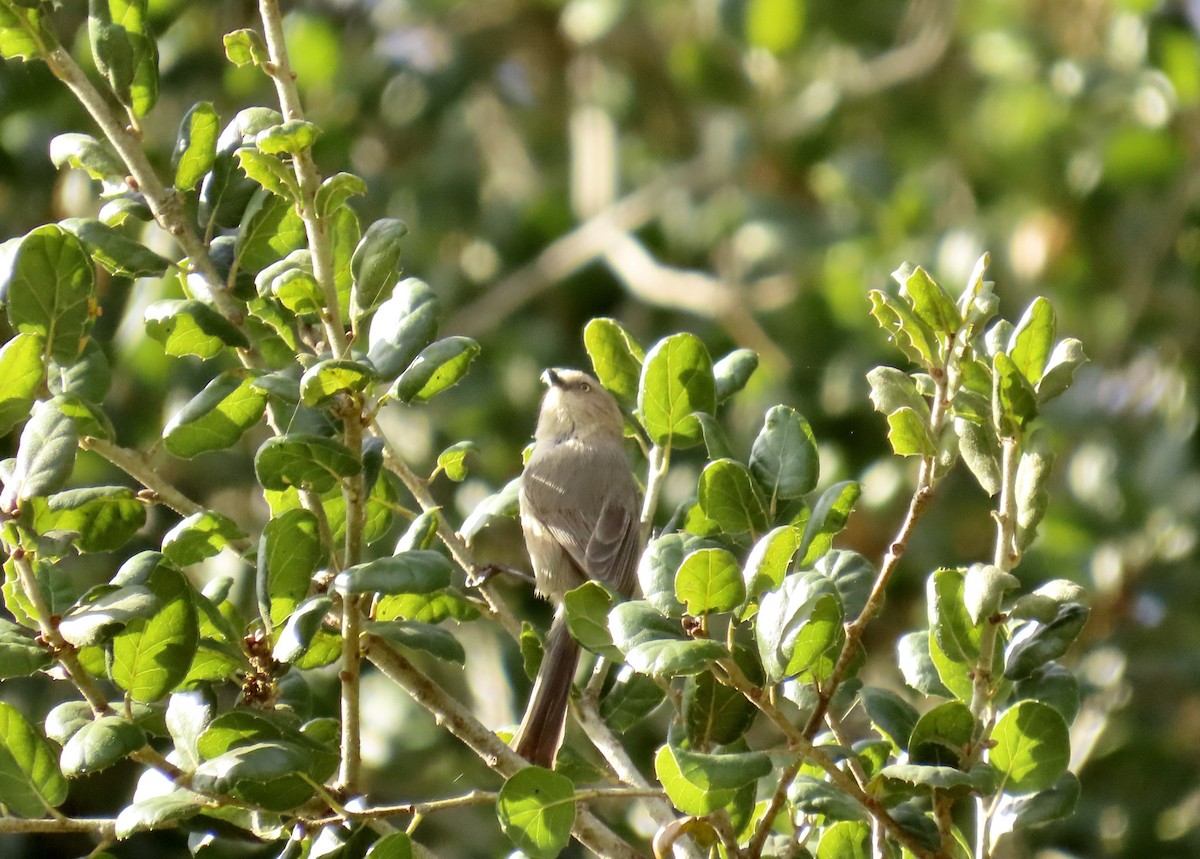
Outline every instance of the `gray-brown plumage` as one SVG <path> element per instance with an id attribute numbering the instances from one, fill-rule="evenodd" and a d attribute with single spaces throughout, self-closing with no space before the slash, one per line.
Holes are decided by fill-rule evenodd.
<path id="1" fill-rule="evenodd" d="M 542 377 L 549 387 L 541 405 L 533 452 L 525 468 L 520 495 L 520 516 L 539 594 L 557 604 L 543 659 L 524 718 L 514 740 L 514 750 L 533 763 L 550 768 L 561 743 L 568 700 L 579 655 L 579 646 L 569 635 L 561 602 L 563 594 L 591 579 L 599 581 L 626 597 L 632 593 L 640 548 L 639 491 L 624 451 L 623 416 L 613 397 L 588 374 L 574 370 L 548 370 Z"/>

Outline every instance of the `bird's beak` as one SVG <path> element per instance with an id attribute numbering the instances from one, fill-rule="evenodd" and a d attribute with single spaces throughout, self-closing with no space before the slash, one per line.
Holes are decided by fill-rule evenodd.
<path id="1" fill-rule="evenodd" d="M 555 370 L 551 368 L 544 371 L 541 377 L 541 381 L 549 387 L 561 387 L 562 382 L 561 378 Z"/>

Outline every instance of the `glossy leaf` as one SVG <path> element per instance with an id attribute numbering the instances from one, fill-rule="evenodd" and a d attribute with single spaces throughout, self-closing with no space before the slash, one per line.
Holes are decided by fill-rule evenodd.
<path id="1" fill-rule="evenodd" d="M 392 556 L 374 560 L 348 568 L 335 578 L 333 586 L 339 593 L 377 593 L 388 594 L 411 593 L 428 593 L 449 586 L 452 568 L 449 559 L 435 550 L 413 550 Z"/>
<path id="2" fill-rule="evenodd" d="M 690 615 L 698 616 L 713 612 L 731 611 L 745 599 L 745 587 L 737 560 L 729 551 L 719 548 L 706 548 L 693 552 L 686 556 L 676 574 L 675 583 L 676 598 L 685 604 Z"/>
<path id="3" fill-rule="evenodd" d="M 775 682 L 812 670 L 840 642 L 842 611 L 834 584 L 824 576 L 811 572 L 788 575 L 780 588 L 763 595 L 755 622 L 755 632 L 760 658 L 769 680 Z"/>
<path id="4" fill-rule="evenodd" d="M 73 470 L 78 442 L 75 423 L 60 410 L 60 397 L 37 403 L 29 420 L 22 431 L 16 459 L 11 476 L 6 482 L 5 497 L 12 496 L 20 500 L 49 495 L 64 484 Z"/>
<path id="5" fill-rule="evenodd" d="M 272 658 L 281 663 L 289 663 L 294 662 L 307 653 L 317 635 L 321 630 L 324 619 L 333 607 L 333 599 L 324 595 L 318 595 L 305 600 L 289 615 L 279 634 L 272 652 Z"/>
<path id="6" fill-rule="evenodd" d="M 146 507 L 130 488 L 114 486 L 93 486 L 59 492 L 34 505 L 34 527 L 40 534 L 55 530 L 75 532 L 78 536 L 75 543 L 80 550 L 86 552 L 114 551 L 124 545 L 146 523 Z"/>
<path id="7" fill-rule="evenodd" d="M 203 797 L 189 790 L 179 789 L 166 794 L 147 797 L 124 807 L 117 816 L 115 824 L 115 835 L 119 841 L 139 832 L 165 828 L 191 818 L 210 807 Z"/>
<path id="8" fill-rule="evenodd" d="M 800 547 L 801 535 L 798 529 L 790 524 L 773 529 L 755 543 L 746 561 L 743 573 L 743 578 L 748 596 L 753 599 L 765 591 L 776 588 L 781 584 L 794 556 Z"/>
<path id="9" fill-rule="evenodd" d="M 1059 608 L 1054 618 L 1045 624 L 1034 621 L 1028 622 L 1015 633 L 1005 653 L 1004 676 L 1010 679 L 1025 679 L 1036 669 L 1062 656 L 1078 636 L 1088 618 L 1089 608 L 1077 603 L 1066 603 Z"/>
<path id="10" fill-rule="evenodd" d="M 754 350 L 742 348 L 732 351 L 717 361 L 713 366 L 716 403 L 721 404 L 744 388 L 759 365 L 759 356 Z"/>
<path id="11" fill-rule="evenodd" d="M 368 358 L 382 379 L 396 378 L 434 338 L 437 332 L 438 302 L 431 289 L 422 281 L 416 278 L 406 278 L 393 289 L 391 296 L 380 305 L 372 318 L 369 331 Z"/>
<path id="12" fill-rule="evenodd" d="M 512 775 L 501 788 L 497 801 L 497 812 L 502 830 L 512 843 L 532 859 L 554 859 L 568 843 L 575 818 L 574 784 L 567 777 L 539 767 L 527 767 Z"/>
<path id="13" fill-rule="evenodd" d="M 424 348 L 401 375 L 389 393 L 402 402 L 424 402 L 459 382 L 466 374 L 470 365 L 480 352 L 480 345 L 470 338 L 458 336 L 439 340 Z"/>
<path id="14" fill-rule="evenodd" d="M 0 392 L 0 435 L 6 434 L 18 423 L 29 417 L 32 407 L 46 374 L 46 366 L 44 360 L 45 346 L 42 338 L 39 334 L 26 333 L 13 336 L 0 350 L 0 377 L 5 381 Z"/>
<path id="15" fill-rule="evenodd" d="M 170 419 L 163 429 L 164 446 L 174 455 L 185 458 L 191 458 L 205 452 L 226 449 L 236 443 L 244 433 L 261 420 L 266 407 L 267 395 L 263 390 L 255 386 L 252 379 L 237 371 L 228 371 L 217 376 Z"/>
<path id="16" fill-rule="evenodd" d="M 211 511 L 201 511 L 184 518 L 169 530 L 162 538 L 162 551 L 172 562 L 181 567 L 189 566 L 215 555 L 232 542 L 245 539 L 245 535 L 232 520 L 222 514 Z"/>
<path id="17" fill-rule="evenodd" d="M 172 153 L 172 164 L 175 170 L 175 187 L 182 191 L 192 190 L 211 169 L 216 156 L 216 143 L 220 128 L 218 116 L 211 102 L 203 101 L 194 105 L 184 116 L 180 125 L 175 146 Z"/>
<path id="18" fill-rule="evenodd" d="M 845 526 L 862 492 L 862 485 L 854 481 L 843 481 L 832 485 L 823 492 L 814 506 L 805 526 L 797 565 L 802 568 L 813 563 L 830 550 L 834 538 Z"/>
<path id="19" fill-rule="evenodd" d="M 256 571 L 256 591 L 261 614 L 273 622 L 280 622 L 309 591 L 311 578 L 322 561 L 323 551 L 317 517 L 307 509 L 295 508 L 273 517 L 266 525 L 259 540 Z"/>
<path id="20" fill-rule="evenodd" d="M 365 631 L 390 643 L 411 650 L 423 652 L 442 660 L 465 665 L 467 657 L 464 647 L 449 630 L 439 626 L 414 621 L 400 620 L 370 622 L 365 625 Z"/>
<path id="21" fill-rule="evenodd" d="M 153 616 L 132 621 L 113 641 L 112 679 L 135 700 L 146 702 L 157 701 L 173 690 L 186 675 L 196 651 L 199 637 L 198 623 L 190 585 L 181 573 L 164 563 L 154 568 L 146 583 L 159 599 L 160 607 Z"/>
<path id="22" fill-rule="evenodd" d="M 367 185 L 361 178 L 353 174 L 342 172 L 326 178 L 322 183 L 316 194 L 315 204 L 318 214 L 323 217 L 331 214 L 344 206 L 349 197 L 365 195 L 367 191 Z"/>
<path id="23" fill-rule="evenodd" d="M 658 342 L 648 354 L 643 365 L 638 392 L 638 414 L 652 442 L 661 447 L 684 447 L 693 445 L 701 441 L 701 431 L 693 412 L 714 412 L 716 399 L 711 359 L 703 343 L 691 333 L 679 333 Z"/>
<path id="24" fill-rule="evenodd" d="M 60 221 L 60 226 L 74 235 L 84 244 L 92 258 L 112 274 L 131 278 L 146 277 L 162 277 L 171 264 L 168 260 L 116 229 L 98 220 L 89 218 L 71 218 Z"/>
<path id="25" fill-rule="evenodd" d="M 100 771 L 118 762 L 144 746 L 146 742 L 145 732 L 133 723 L 117 716 L 102 716 L 80 728 L 62 748 L 61 764 L 64 775 L 72 778 Z"/>
<path id="26" fill-rule="evenodd" d="M 361 463 L 345 446 L 324 437 L 300 433 L 291 433 L 271 438 L 260 447 L 255 458 L 255 470 L 259 481 L 266 489 L 283 490 L 293 486 L 325 493 L 337 486 L 340 479 L 358 473 L 361 469 Z"/>
<path id="27" fill-rule="evenodd" d="M 989 760 L 999 773 L 1004 793 L 1014 795 L 1028 794 L 1051 787 L 1065 773 L 1070 755 L 1070 740 L 1067 726 L 1061 715 L 1053 707 L 1036 701 L 1022 701 L 1002 714 L 993 729 L 992 738 L 996 742 L 989 755 Z"/>
<path id="28" fill-rule="evenodd" d="M 390 295 L 400 276 L 401 239 L 408 231 L 407 225 L 402 221 L 392 218 L 383 218 L 372 223 L 355 249 L 351 263 L 351 270 L 353 279 L 352 302 L 357 319 L 364 316 L 376 308 Z"/>
<path id="29" fill-rule="evenodd" d="M 616 321 L 608 318 L 601 317 L 590 320 L 584 330 L 584 344 L 588 353 L 596 379 L 619 400 L 626 404 L 636 402 L 639 381 L 645 356 L 642 348 L 628 331 Z"/>
<path id="30" fill-rule="evenodd" d="M 807 421 L 793 409 L 782 405 L 772 407 L 766 414 L 763 427 L 752 445 L 749 469 L 773 505 L 777 500 L 797 498 L 813 490 L 817 483 L 819 472 L 818 454 L 814 435 Z"/>
<path id="31" fill-rule="evenodd" d="M 135 619 L 148 617 L 154 614 L 160 606 L 158 597 L 146 587 L 139 585 L 116 586 L 108 584 L 95 587 L 82 597 L 63 618 L 59 625 L 60 633 L 67 642 L 77 647 L 102 644 Z"/>

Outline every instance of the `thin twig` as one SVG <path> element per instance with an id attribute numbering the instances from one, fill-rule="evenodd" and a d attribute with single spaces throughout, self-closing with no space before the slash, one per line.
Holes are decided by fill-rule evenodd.
<path id="1" fill-rule="evenodd" d="M 102 841 L 115 841 L 116 820 L 112 818 L 76 818 L 64 817 L 41 819 L 30 819 L 7 817 L 0 817 L 0 835 L 13 834 L 90 834 Z M 166 828 L 175 824 L 165 824 L 157 828 Z"/>
<path id="2" fill-rule="evenodd" d="M 360 641 L 361 619 L 361 597 L 357 594 L 347 593 L 342 596 L 341 621 L 341 636 L 342 664 L 339 672 L 341 731 L 340 739 L 341 757 L 338 784 L 349 796 L 358 793 L 361 771 L 361 647 Z M 365 509 L 365 488 L 361 468 L 345 480 L 343 489 L 346 511 L 345 545 L 343 569 L 349 569 L 361 561 Z M 363 412 L 361 400 L 351 396 L 342 409 L 345 445 L 360 462 L 363 436 Z"/>

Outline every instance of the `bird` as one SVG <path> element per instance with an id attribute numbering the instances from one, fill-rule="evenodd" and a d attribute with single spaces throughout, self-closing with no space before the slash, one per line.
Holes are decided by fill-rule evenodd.
<path id="1" fill-rule="evenodd" d="M 519 497 L 520 521 L 535 576 L 535 592 L 556 604 L 542 662 L 523 718 L 512 742 L 516 752 L 533 764 L 551 769 L 563 738 L 567 706 L 581 647 L 570 635 L 562 600 L 567 592 L 587 582 L 596 580 L 624 598 L 633 595 L 642 540 L 639 512 L 641 495 L 624 447 L 624 416 L 614 397 L 589 374 L 575 369 L 548 369 L 541 377 L 547 388 L 541 404 L 532 452 L 524 469 Z"/>

